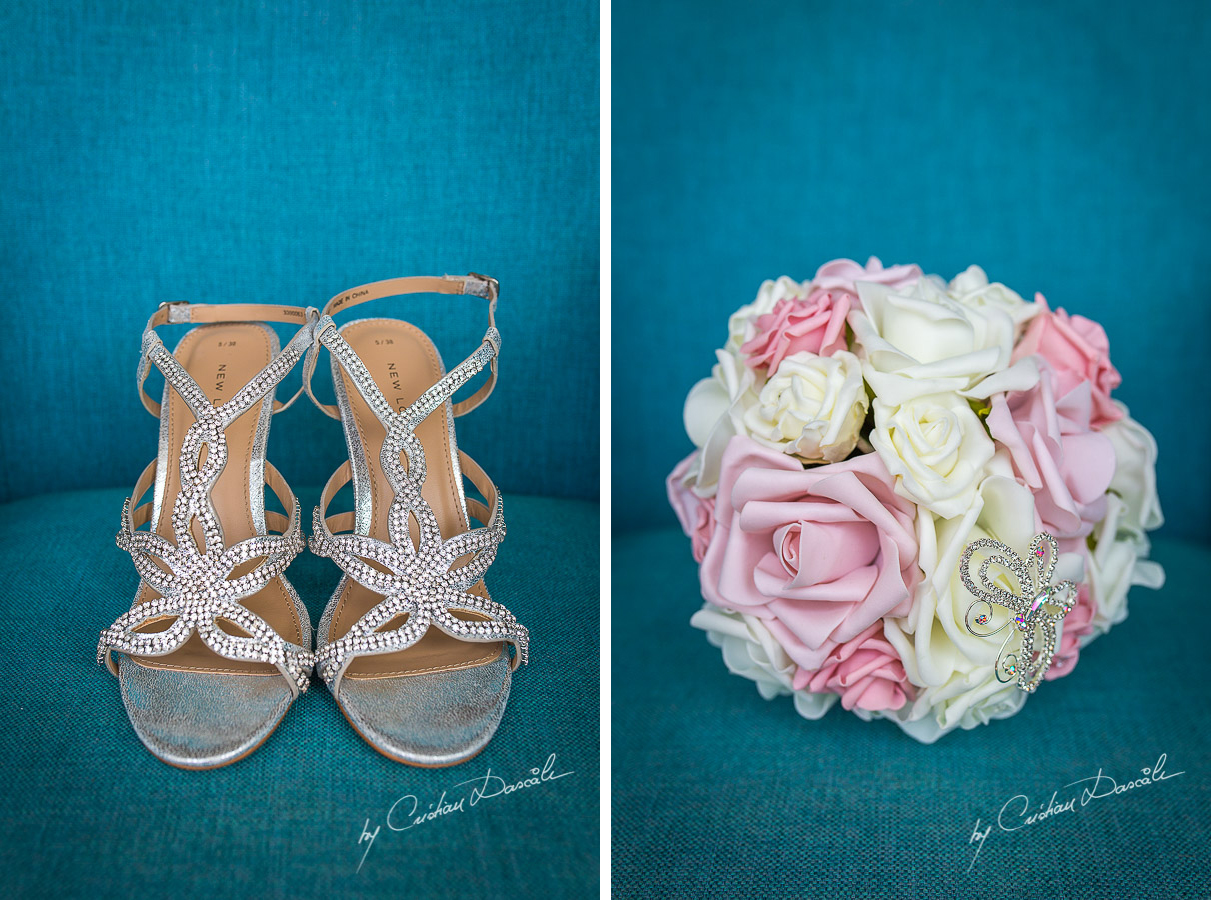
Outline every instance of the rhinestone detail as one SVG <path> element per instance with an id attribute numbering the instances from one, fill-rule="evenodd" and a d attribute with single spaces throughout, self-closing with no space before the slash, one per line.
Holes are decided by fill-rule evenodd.
<path id="1" fill-rule="evenodd" d="M 142 580 L 162 596 L 133 607 L 101 633 L 97 649 L 97 662 L 106 662 L 113 651 L 142 656 L 164 656 L 180 648 L 195 631 L 212 651 L 228 659 L 275 664 L 298 691 L 306 691 L 315 657 L 310 650 L 286 641 L 264 620 L 239 603 L 277 578 L 304 547 L 297 497 L 279 497 L 291 510 L 284 534 L 263 534 L 224 548 L 222 530 L 210 499 L 211 491 L 229 456 L 224 428 L 275 388 L 307 349 L 313 329 L 310 323 L 260 372 L 223 405 L 216 407 L 150 328 L 145 334 L 139 372 L 140 386 L 151 363 L 155 365 L 191 409 L 196 420 L 183 437 L 179 468 L 181 485 L 170 516 L 175 542 L 151 531 L 137 530 L 132 515 L 132 498 L 124 502 L 117 546 L 129 552 Z M 168 616 L 175 620 L 165 631 L 137 632 L 137 628 Z M 240 627 L 248 636 L 231 635 L 218 626 L 219 618 Z M 231 577 L 237 568 L 259 559 L 259 564 L 238 577 Z M 204 544 L 199 547 L 190 525 L 198 523 Z"/>
<path id="2" fill-rule="evenodd" d="M 989 637 L 1013 623 L 1001 646 L 995 665 L 998 679 L 1004 682 L 1016 680 L 1018 688 L 1028 693 L 1035 691 L 1052 663 L 1056 649 L 1057 627 L 1076 603 L 1076 585 L 1069 580 L 1051 584 L 1059 553 L 1058 543 L 1052 535 L 1042 532 L 1032 539 L 1026 559 L 1022 559 L 1007 545 L 989 538 L 978 539 L 966 546 L 959 562 L 960 579 L 974 599 L 968 608 L 965 620 L 969 632 L 980 637 Z M 993 631 L 978 631 L 972 626 L 973 614 L 979 607 L 984 609 L 973 618 L 976 625 L 988 624 L 993 604 L 1006 608 L 1012 616 Z M 992 566 L 997 566 L 1016 583 L 1016 590 L 1009 590 L 990 576 Z M 974 576 L 971 570 L 973 556 L 978 550 L 986 553 Z M 1014 644 L 1014 635 L 1020 635 L 1019 643 Z"/>
<path id="3" fill-rule="evenodd" d="M 492 327 L 480 348 L 421 395 L 414 404 L 397 413 L 391 408 L 355 352 L 337 331 L 321 322 L 321 340 L 337 358 L 387 431 L 379 461 L 395 494 L 387 515 L 389 543 L 361 534 L 333 534 L 325 521 L 325 502 L 315 509 L 310 547 L 313 553 L 333 559 L 350 578 L 384 597 L 340 638 L 317 647 L 316 671 L 334 693 L 347 666 L 357 656 L 396 652 L 417 643 L 432 625 L 461 640 L 476 642 L 508 641 L 516 648 L 516 665 L 528 662 L 528 631 L 503 604 L 468 592 L 486 573 L 506 532 L 499 493 L 486 525 L 443 540 L 434 513 L 420 493 L 426 476 L 425 453 L 413 429 L 494 358 L 500 337 Z M 386 632 L 378 630 L 401 614 L 408 617 L 401 627 Z M 467 621 L 453 614 L 459 610 L 484 616 L 488 621 Z M 417 522 L 419 538 L 415 543 L 409 530 L 409 521 Z"/>

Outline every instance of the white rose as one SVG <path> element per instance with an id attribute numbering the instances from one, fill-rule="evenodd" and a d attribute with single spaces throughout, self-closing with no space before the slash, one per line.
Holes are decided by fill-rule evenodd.
<path id="1" fill-rule="evenodd" d="M 833 462 L 845 459 L 857 444 L 868 406 L 868 400 L 858 358 L 846 351 L 838 351 L 833 357 L 822 357 L 806 352 L 795 353 L 785 358 L 761 389 L 756 404 L 747 408 L 743 418 L 747 433 L 758 441 L 776 450 L 795 455 L 810 463 Z"/>
<path id="2" fill-rule="evenodd" d="M 1156 476 L 1157 444 L 1151 433 L 1128 415 L 1128 408 L 1115 400 L 1115 404 L 1123 413 L 1123 418 L 1105 425 L 1100 431 L 1112 442 L 1116 460 L 1115 474 L 1110 484 L 1110 491 L 1124 500 L 1125 510 L 1118 523 L 1120 529 L 1129 532 L 1146 547 L 1146 532 L 1160 527 L 1164 520 L 1157 493 Z"/>
<path id="3" fill-rule="evenodd" d="M 851 310 L 848 319 L 864 369 L 864 375 L 879 399 L 896 406 L 916 396 L 953 391 L 968 398 L 985 398 L 999 391 L 1027 390 L 1037 382 L 1037 365 L 1031 356 L 1009 365 L 1018 329 L 1013 317 L 995 302 L 977 302 L 970 296 L 962 303 L 950 296 L 937 278 L 920 278 L 909 292 L 898 293 L 881 284 L 858 282 L 857 287 L 861 308 Z"/>
<path id="4" fill-rule="evenodd" d="M 782 276 L 775 280 L 767 280 L 763 282 L 754 301 L 735 311 L 729 318 L 729 337 L 725 349 L 738 354 L 741 346 L 755 335 L 755 320 L 760 316 L 771 312 L 779 301 L 790 298 L 804 299 L 810 294 L 811 282 L 807 281 L 800 284 L 787 276 Z"/>
<path id="5" fill-rule="evenodd" d="M 1007 718 L 1017 713 L 1024 705 L 1027 695 L 1013 684 L 1003 685 L 994 678 L 989 678 L 984 668 L 977 668 L 967 672 L 956 672 L 946 683 L 918 692 L 916 699 L 898 710 L 880 714 L 896 723 L 907 735 L 922 743 L 930 744 L 957 728 L 968 730 L 995 720 Z"/>
<path id="6" fill-rule="evenodd" d="M 974 310 L 998 309 L 1008 314 L 1014 322 L 1016 334 L 1020 335 L 1026 323 L 1040 311 L 1041 307 L 1035 302 L 1027 302 L 1018 294 L 1001 283 L 990 283 L 984 270 L 980 266 L 973 265 L 950 281 L 947 293 L 960 304 Z"/>
<path id="7" fill-rule="evenodd" d="M 757 403 L 758 393 L 763 383 L 745 363 L 741 354 L 722 349 L 715 351 L 718 361 L 712 370 L 712 376 L 698 382 L 687 395 L 683 414 L 686 431 L 690 439 L 700 450 L 694 465 L 686 475 L 685 482 L 698 496 L 711 497 L 716 493 L 722 454 L 731 437 L 744 431 L 744 417 L 746 410 Z"/>
<path id="8" fill-rule="evenodd" d="M 725 664 L 732 673 L 754 681 L 761 696 L 768 700 L 793 693 L 796 710 L 805 718 L 818 719 L 838 700 L 837 695 L 811 693 L 805 690 L 794 690 L 792 684 L 796 667 L 762 621 L 758 618 L 728 610 L 707 603 L 690 619 L 691 625 L 705 631 L 711 644 L 722 649 Z"/>
<path id="9" fill-rule="evenodd" d="M 996 449 L 983 424 L 966 399 L 950 392 L 911 398 L 896 407 L 876 397 L 873 403 L 875 425 L 869 440 L 895 480 L 896 492 L 939 516 L 949 518 L 963 514 L 972 506 L 978 486 Z"/>
<path id="10" fill-rule="evenodd" d="M 1091 636 L 1103 634 L 1126 618 L 1128 593 L 1131 587 L 1137 585 L 1157 589 L 1163 586 L 1165 577 L 1164 569 L 1158 563 L 1142 558 L 1147 551 L 1147 538 L 1138 539 L 1130 524 L 1124 524 L 1124 518 L 1131 519 L 1133 512 L 1125 501 L 1112 493 L 1107 498 L 1107 515 L 1095 528 L 1092 536 L 1095 544 L 1089 559 L 1089 579 L 1091 592 L 1095 605 Z"/>
<path id="11" fill-rule="evenodd" d="M 902 658 L 909 681 L 918 688 L 915 700 L 889 717 L 914 738 L 927 743 L 956 728 L 968 729 L 1016 713 L 1027 696 L 1012 681 L 1001 683 L 994 668 L 1005 633 L 981 638 L 968 632 L 965 621 L 968 608 L 977 599 L 968 592 L 959 575 L 959 560 L 967 543 L 989 536 L 1024 554 L 1035 531 L 1035 511 L 1032 493 L 1014 480 L 1009 462 L 999 455 L 991 463 L 992 472 L 981 485 L 969 510 L 957 518 L 939 519 L 924 513 L 918 516 L 919 561 L 925 576 L 915 595 L 912 613 L 908 617 L 887 619 L 884 632 Z M 1081 579 L 1083 572 L 1080 554 L 1061 554 L 1055 577 Z M 993 627 L 999 609 L 994 607 Z"/>

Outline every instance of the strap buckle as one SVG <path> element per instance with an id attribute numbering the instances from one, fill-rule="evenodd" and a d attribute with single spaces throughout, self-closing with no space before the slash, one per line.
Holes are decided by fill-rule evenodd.
<path id="1" fill-rule="evenodd" d="M 497 279 L 474 272 L 468 274 L 464 287 L 465 293 L 483 297 L 490 300 L 495 300 L 499 292 L 499 283 Z"/>
<path id="2" fill-rule="evenodd" d="M 166 310 L 166 324 L 184 324 L 190 322 L 190 315 L 189 308 L 191 304 L 187 301 L 162 301 L 157 309 Z"/>

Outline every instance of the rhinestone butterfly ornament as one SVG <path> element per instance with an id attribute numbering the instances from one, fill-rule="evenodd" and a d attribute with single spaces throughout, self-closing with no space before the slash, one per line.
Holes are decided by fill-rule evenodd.
<path id="1" fill-rule="evenodd" d="M 1008 632 L 1000 648 L 995 665 L 996 678 L 1004 684 L 1016 679 L 1018 688 L 1030 694 L 1036 689 L 1052 663 L 1057 644 L 1057 627 L 1076 603 L 1077 587 L 1069 580 L 1051 584 L 1058 557 L 1058 545 L 1052 534 L 1040 533 L 1031 540 L 1027 557 L 1024 561 L 1009 546 L 986 537 L 966 545 L 960 562 L 960 576 L 964 585 L 975 599 L 966 610 L 965 624 L 969 632 L 978 637 L 991 637 L 1008 628 Z M 1001 607 L 1009 612 L 1004 621 L 993 627 L 993 620 L 1000 617 L 995 607 Z M 977 553 L 982 557 L 974 574 L 971 565 Z"/>

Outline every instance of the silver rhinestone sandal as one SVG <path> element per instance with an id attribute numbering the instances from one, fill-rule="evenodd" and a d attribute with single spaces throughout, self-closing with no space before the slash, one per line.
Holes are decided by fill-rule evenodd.
<path id="1" fill-rule="evenodd" d="M 282 572 L 303 547 L 298 503 L 279 473 L 264 458 L 271 415 L 287 406 L 274 400 L 275 387 L 312 345 L 317 312 L 292 306 L 163 304 L 148 323 L 143 339 L 138 381 L 143 404 L 161 420 L 158 458 L 141 474 L 132 496 L 124 505 L 117 545 L 130 553 L 141 578 L 132 608 L 101 634 L 97 657 L 118 677 L 124 705 L 138 738 L 160 759 L 175 766 L 197 769 L 218 767 L 243 758 L 267 738 L 308 683 L 313 663 L 310 621 L 305 608 Z M 159 325 L 205 322 L 187 333 L 171 354 L 154 331 Z M 162 404 L 156 404 L 142 388 L 153 363 L 166 377 Z M 298 333 L 280 353 L 277 335 L 264 321 L 303 324 Z M 265 510 L 264 485 L 271 487 L 288 515 Z M 151 501 L 135 508 L 148 489 L 153 489 Z"/>
<path id="2" fill-rule="evenodd" d="M 329 348 L 338 405 L 316 404 L 343 423 L 351 458 L 329 480 L 314 517 L 311 551 L 334 560 L 344 573 L 321 619 L 317 636 L 316 669 L 351 724 L 374 748 L 395 761 L 430 767 L 452 765 L 473 757 L 488 743 L 504 714 L 513 670 L 527 658 L 528 632 L 504 606 L 492 600 L 482 580 L 506 531 L 498 492 L 477 464 L 457 449 L 453 419 L 478 406 L 493 390 L 500 339 L 493 321 L 498 287 L 494 279 L 472 276 L 393 279 L 362 286 L 332 298 L 317 326 L 318 343 L 305 364 L 304 381 L 308 389 L 320 345 Z M 477 295 L 489 303 L 489 329 L 479 349 L 447 374 L 429 337 L 409 323 L 392 319 L 359 320 L 337 329 L 330 316 L 367 301 L 416 292 Z M 329 500 L 352 480 L 354 511 L 325 518 Z M 452 395 L 489 364 L 491 377 L 471 398 L 453 404 Z M 464 477 L 482 494 L 484 502 L 465 496 Z M 470 528 L 472 516 L 482 527 Z"/>

